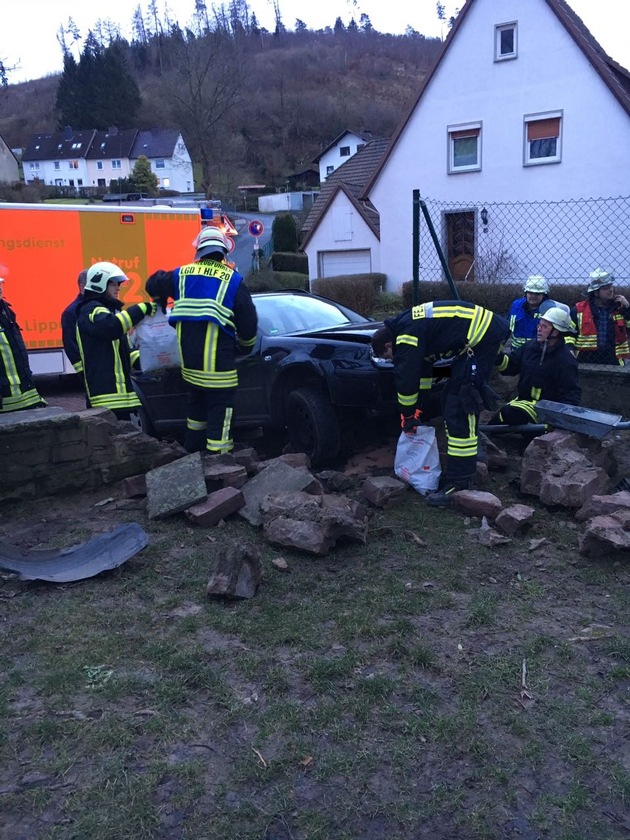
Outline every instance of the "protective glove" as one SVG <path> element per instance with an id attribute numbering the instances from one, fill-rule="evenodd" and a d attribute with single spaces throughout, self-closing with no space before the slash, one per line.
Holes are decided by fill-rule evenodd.
<path id="1" fill-rule="evenodd" d="M 143 302 L 138 306 L 144 308 L 145 316 L 153 317 L 157 313 L 158 305 L 154 300 L 150 302 Z"/>
<path id="2" fill-rule="evenodd" d="M 477 415 L 479 414 L 484 405 L 480 391 L 471 383 L 463 383 L 459 390 L 459 397 L 461 406 L 465 413 Z"/>
<path id="3" fill-rule="evenodd" d="M 416 409 L 412 415 L 405 415 L 401 413 L 401 428 L 404 433 L 408 435 L 415 435 L 417 426 L 421 424 L 420 418 L 422 413 L 421 409 Z"/>

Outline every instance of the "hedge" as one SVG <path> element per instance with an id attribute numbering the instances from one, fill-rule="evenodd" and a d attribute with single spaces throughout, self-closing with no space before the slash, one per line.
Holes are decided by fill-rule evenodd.
<path id="1" fill-rule="evenodd" d="M 308 290 L 308 274 L 293 272 L 284 272 L 274 271 L 270 269 L 265 269 L 258 272 L 252 272 L 247 276 L 245 281 L 247 286 L 251 292 L 276 291 L 284 289 L 293 289 Z"/>
<path id="2" fill-rule="evenodd" d="M 319 278 L 311 282 L 311 290 L 315 293 L 326 297 L 352 309 L 365 317 L 369 317 L 373 309 L 378 295 L 384 290 L 387 275 L 379 273 L 364 274 L 344 275 L 325 278 Z"/>
<path id="3" fill-rule="evenodd" d="M 308 275 L 308 258 L 306 254 L 294 252 L 285 252 L 273 251 L 271 258 L 271 266 L 274 271 L 301 273 Z"/>

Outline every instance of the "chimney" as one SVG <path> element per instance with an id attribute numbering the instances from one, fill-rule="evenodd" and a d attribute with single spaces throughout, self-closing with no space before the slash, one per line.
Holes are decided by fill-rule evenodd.
<path id="1" fill-rule="evenodd" d="M 108 135 L 111 136 L 116 136 L 118 132 L 118 130 L 116 126 L 112 126 L 108 128 Z"/>

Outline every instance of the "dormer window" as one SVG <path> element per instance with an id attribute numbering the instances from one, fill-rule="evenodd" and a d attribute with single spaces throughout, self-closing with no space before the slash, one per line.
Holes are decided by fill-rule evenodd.
<path id="1" fill-rule="evenodd" d="M 517 58 L 517 22 L 512 22 L 495 26 L 495 61 L 500 61 Z"/>

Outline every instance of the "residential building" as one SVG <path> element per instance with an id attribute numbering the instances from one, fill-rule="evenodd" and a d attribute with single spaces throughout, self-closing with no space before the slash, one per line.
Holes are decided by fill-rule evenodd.
<path id="1" fill-rule="evenodd" d="M 119 130 L 113 126 L 106 131 L 89 130 L 79 131 L 66 127 L 62 132 L 39 134 L 32 137 L 24 150 L 23 159 L 24 178 L 27 183 L 37 179 L 49 185 L 79 188 L 86 187 L 108 189 L 112 180 L 129 177 L 138 158 L 144 154 L 149 160 L 160 187 L 185 193 L 194 191 L 192 162 L 180 132 L 175 129 L 156 129 L 145 131 L 134 129 Z"/>
<path id="2" fill-rule="evenodd" d="M 369 200 L 362 200 L 361 196 L 377 168 L 388 146 L 388 140 L 379 139 L 368 142 L 353 156 L 330 175 L 322 185 L 320 194 L 302 228 L 303 238 L 301 247 L 308 257 L 310 279 L 346 274 L 381 271 L 379 215 Z"/>
<path id="3" fill-rule="evenodd" d="M 19 181 L 19 173 L 18 162 L 12 151 L 0 135 L 0 183 L 13 183 Z"/>
<path id="4" fill-rule="evenodd" d="M 346 129 L 340 134 L 313 159 L 312 163 L 317 164 L 319 168 L 319 176 L 320 184 L 323 184 L 328 176 L 346 162 L 369 141 L 377 138 L 369 131 L 352 131 Z"/>
<path id="5" fill-rule="evenodd" d="M 627 197 L 617 212 L 616 231 L 630 230 L 630 168 L 627 163 L 630 142 L 630 73 L 607 55 L 565 0 L 466 0 L 445 42 L 442 52 L 359 199 L 372 205 L 380 218 L 380 268 L 388 275 L 388 288 L 394 290 L 413 276 L 413 190 L 419 190 L 423 198 L 441 201 L 445 207 L 432 219 L 455 279 L 473 278 L 479 248 L 492 240 L 497 251 L 506 237 L 530 237 L 528 257 L 512 246 L 511 261 L 521 272 L 547 274 L 552 280 L 558 265 L 534 263 L 531 253 L 535 238 L 525 225 L 499 228 L 491 205 L 524 205 L 538 202 L 555 203 Z M 630 277 L 628 250 L 618 260 L 610 247 L 614 237 L 618 246 L 623 237 L 602 234 L 595 249 L 589 237 L 597 214 L 582 218 L 580 232 L 575 233 L 576 218 L 556 216 L 546 224 L 556 238 L 556 253 L 568 254 L 570 247 L 580 251 L 581 273 L 605 259 L 620 276 Z M 332 235 L 317 244 L 318 253 L 340 245 Z M 436 279 L 435 274 L 424 276 L 421 268 L 420 279 Z M 319 231 L 326 230 L 325 220 L 319 220 Z"/>

